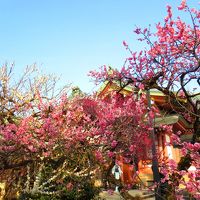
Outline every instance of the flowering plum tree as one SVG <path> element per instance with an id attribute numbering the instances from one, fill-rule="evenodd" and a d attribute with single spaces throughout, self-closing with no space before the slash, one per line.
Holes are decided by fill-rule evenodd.
<path id="1" fill-rule="evenodd" d="M 146 149 L 151 143 L 147 136 L 149 127 L 144 115 L 147 111 L 144 95 L 139 98 L 135 97 L 123 97 L 116 93 L 110 94 L 111 96 L 104 99 L 97 96 L 92 96 L 76 95 L 72 99 L 67 97 L 65 93 L 60 93 L 58 97 L 53 95 L 48 94 L 55 87 L 48 89 L 48 85 L 50 88 L 51 79 L 44 76 L 39 79 L 33 76 L 33 69 L 28 69 L 20 81 L 15 83 L 11 77 L 11 72 L 5 67 L 1 67 L 1 102 L 0 147 L 0 163 L 1 179 L 5 181 L 7 185 L 7 194 L 15 190 L 20 194 L 20 198 L 30 197 L 31 198 L 38 198 L 41 194 L 48 198 L 83 199 L 84 197 L 80 196 L 80 192 L 85 188 L 84 184 L 91 184 L 95 171 L 99 165 L 104 166 L 119 155 L 122 155 L 129 163 L 137 154 L 137 159 L 143 159 L 146 155 Z M 73 197 L 68 194 L 74 194 L 75 190 L 79 191 L 78 196 Z M 89 197 L 87 193 L 87 199 L 91 198 Z"/>
<path id="2" fill-rule="evenodd" d="M 128 44 L 124 41 L 123 44 L 130 53 L 130 57 L 126 59 L 123 67 L 119 70 L 114 70 L 110 71 L 109 67 L 104 66 L 100 72 L 95 71 L 91 72 L 91 76 L 95 77 L 97 82 L 101 82 L 106 80 L 111 81 L 117 81 L 122 88 L 131 85 L 137 88 L 144 90 L 156 89 L 166 95 L 172 110 L 177 113 L 182 114 L 188 122 L 192 124 L 192 137 L 189 143 L 180 141 L 180 133 L 176 134 L 179 139 L 179 143 L 178 144 L 183 152 L 183 156 L 178 165 L 170 165 L 172 170 L 165 171 L 165 177 L 168 177 L 168 183 L 173 185 L 173 190 L 176 187 L 171 183 L 175 183 L 178 188 L 182 183 L 194 197 L 200 190 L 199 176 L 200 130 L 200 102 L 199 98 L 200 74 L 200 31 L 199 27 L 200 19 L 200 11 L 194 8 L 191 9 L 187 4 L 185 0 L 183 0 L 178 8 L 181 11 L 187 13 L 191 20 L 191 23 L 186 23 L 179 17 L 175 19 L 173 17 L 171 6 L 167 6 L 167 15 L 163 22 L 156 25 L 156 30 L 154 33 L 149 29 L 136 28 L 134 32 L 140 36 L 139 40 L 146 43 L 147 47 L 143 51 L 135 52 L 130 49 Z M 187 174 L 190 178 L 191 182 L 183 183 L 182 174 Z M 191 174 L 189 173 L 188 168 L 192 165 L 196 167 L 196 171 Z"/>
<path id="3" fill-rule="evenodd" d="M 54 93 L 56 80 L 54 77 L 39 75 L 35 67 L 27 68 L 21 79 L 15 82 L 12 76 L 12 70 L 6 66 L 2 66 L 0 73 L 1 73 L 0 79 L 1 83 L 0 94 L 0 114 L 1 118 L 0 123 L 0 172 L 1 181 L 6 182 L 6 192 L 7 198 L 13 198 L 8 195 L 13 195 L 17 190 L 21 198 L 25 198 L 24 195 L 31 197 L 37 198 L 41 195 L 47 196 L 46 199 L 53 198 L 59 199 L 62 195 L 69 199 L 78 198 L 70 196 L 74 191 L 79 190 L 80 199 L 85 197 L 80 195 L 82 190 L 85 196 L 84 184 L 90 184 L 92 170 L 95 166 L 94 162 L 95 158 L 91 152 L 93 147 L 89 145 L 87 138 L 89 138 L 93 127 L 87 128 L 90 123 L 90 119 L 83 111 L 82 105 L 78 104 L 76 100 L 68 100 L 66 93 L 69 87 L 59 91 L 58 95 Z M 59 182 L 59 189 L 57 187 Z"/>
<path id="4" fill-rule="evenodd" d="M 18 81 L 14 81 L 12 75 L 12 70 L 5 66 L 1 68 L 1 99 L 0 143 L 0 164 L 1 180 L 6 182 L 6 192 L 7 198 L 11 198 L 11 194 L 16 191 L 20 194 L 20 198 L 38 198 L 42 195 L 47 198 L 83 199 L 86 192 L 84 183 L 90 185 L 90 194 L 87 194 L 87 199 L 90 198 L 94 171 L 98 168 L 97 164 L 102 166 L 120 154 L 130 161 L 137 154 L 138 159 L 142 159 L 146 155 L 144 147 L 151 143 L 143 132 L 149 128 L 148 123 L 144 123 L 144 114 L 147 110 L 145 105 L 143 96 L 139 99 L 127 97 L 123 98 L 117 94 L 112 94 L 112 98 L 108 98 L 104 99 L 97 96 L 87 97 L 83 95 L 75 95 L 72 99 L 67 97 L 65 90 L 61 91 L 59 95 L 53 94 L 56 80 L 52 77 L 42 76 L 39 77 L 35 68 L 27 68 L 22 78 Z M 75 191 L 79 191 L 76 196 L 72 197 Z M 83 190 L 83 196 L 79 195 Z"/>
<path id="5" fill-rule="evenodd" d="M 140 159 L 146 156 L 145 148 L 143 151 L 144 144 L 148 145 L 150 142 L 147 138 L 148 133 L 148 129 L 150 130 L 149 124 L 147 122 L 144 115 L 147 111 L 144 95 L 138 100 L 134 97 L 130 96 L 124 97 L 114 92 L 109 98 L 104 99 L 97 97 L 94 99 L 84 99 L 85 107 L 84 105 L 85 110 L 95 114 L 95 123 L 96 131 L 92 133 L 95 134 L 93 138 L 96 139 L 96 144 L 101 144 L 105 146 L 108 151 L 106 151 L 108 157 L 112 158 L 120 154 L 126 157 L 132 156 L 137 154 Z M 95 106 L 91 107 L 92 103 Z M 107 156 L 103 156 L 102 159 L 106 157 Z M 91 108 L 94 110 L 91 112 Z M 136 145 L 137 142 L 140 145 Z"/>

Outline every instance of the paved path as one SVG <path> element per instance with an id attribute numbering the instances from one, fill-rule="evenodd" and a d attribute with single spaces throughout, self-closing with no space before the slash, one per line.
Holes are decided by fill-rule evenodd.
<path id="1" fill-rule="evenodd" d="M 139 196 L 143 197 L 144 199 L 144 196 L 146 200 L 155 200 L 155 198 L 152 192 L 150 192 L 146 190 L 129 190 L 129 192 L 128 192 L 132 197 Z"/>
<path id="2" fill-rule="evenodd" d="M 150 197 L 152 196 L 151 194 L 153 193 L 148 193 L 147 191 L 141 190 L 129 190 L 129 194 L 133 197 L 138 196 L 143 197 L 147 197 L 144 199 L 149 200 L 155 200 L 155 197 Z M 103 199 L 110 200 L 124 200 L 120 195 L 120 194 L 116 192 L 115 191 L 112 195 L 107 192 L 108 191 L 105 191 L 101 192 L 99 196 Z M 149 197 L 146 196 L 151 196 Z"/>
<path id="3" fill-rule="evenodd" d="M 106 191 L 102 191 L 104 192 L 101 192 L 99 196 L 103 199 L 110 200 L 123 200 L 122 196 L 121 198 L 119 194 L 120 193 L 114 192 L 112 195 L 110 194 Z"/>

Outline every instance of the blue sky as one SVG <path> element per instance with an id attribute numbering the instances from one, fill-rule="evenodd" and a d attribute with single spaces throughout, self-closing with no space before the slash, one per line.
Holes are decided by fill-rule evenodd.
<path id="1" fill-rule="evenodd" d="M 178 14 L 175 8 L 180 4 L 180 0 L 86 0 L 0 0 L 0 64 L 15 62 L 15 73 L 21 74 L 26 66 L 35 63 L 41 68 L 44 73 L 53 73 L 61 77 L 61 84 L 72 83 L 78 86 L 85 92 L 90 92 L 96 88 L 87 75 L 90 70 L 97 69 L 104 64 L 113 66 L 115 68 L 120 68 L 128 54 L 122 44 L 123 40 L 127 41 L 133 49 L 138 49 L 142 46 L 136 41 L 136 37 L 133 33 L 134 25 L 144 27 L 162 20 L 166 15 L 165 7 L 168 3 L 173 6 L 175 14 Z M 198 0 L 189 0 L 191 6 L 198 6 Z"/>

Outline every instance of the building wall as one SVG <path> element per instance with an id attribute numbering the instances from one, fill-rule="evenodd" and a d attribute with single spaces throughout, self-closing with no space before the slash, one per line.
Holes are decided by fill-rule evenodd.
<path id="1" fill-rule="evenodd" d="M 149 186 L 153 184 L 153 179 L 152 164 L 151 160 L 147 160 L 145 161 L 140 161 L 138 165 L 138 173 L 135 171 L 133 166 L 129 164 L 126 164 L 122 163 L 122 172 L 123 170 L 122 180 L 124 184 L 136 184 L 140 187 L 143 188 Z M 178 163 L 181 157 L 181 154 L 179 149 L 172 146 L 173 145 L 167 146 L 166 147 L 166 142 L 170 142 L 170 138 L 168 134 L 166 133 L 160 133 L 158 137 L 157 138 L 156 145 L 157 143 L 157 149 L 159 153 L 158 155 L 158 159 L 159 163 L 168 161 L 168 159 L 172 159 L 176 161 Z"/>

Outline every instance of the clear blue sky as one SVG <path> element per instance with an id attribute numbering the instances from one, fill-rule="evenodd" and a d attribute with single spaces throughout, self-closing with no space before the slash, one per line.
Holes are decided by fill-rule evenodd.
<path id="1" fill-rule="evenodd" d="M 127 54 L 125 49 L 122 44 L 123 40 L 127 41 L 134 49 L 138 49 L 139 47 L 133 32 L 135 25 L 143 27 L 154 24 L 162 19 L 166 14 L 165 7 L 168 3 L 174 7 L 175 14 L 177 14 L 176 6 L 181 2 L 178 0 L 0 0 L 0 64 L 15 62 L 15 73 L 22 73 L 25 66 L 35 63 L 46 73 L 53 73 L 61 77 L 61 84 L 72 83 L 79 86 L 84 92 L 91 92 L 94 88 L 94 84 L 90 82 L 90 78 L 87 75 L 90 70 L 97 69 L 104 64 L 119 68 L 122 66 Z M 198 0 L 187 0 L 193 6 L 198 6 Z"/>

